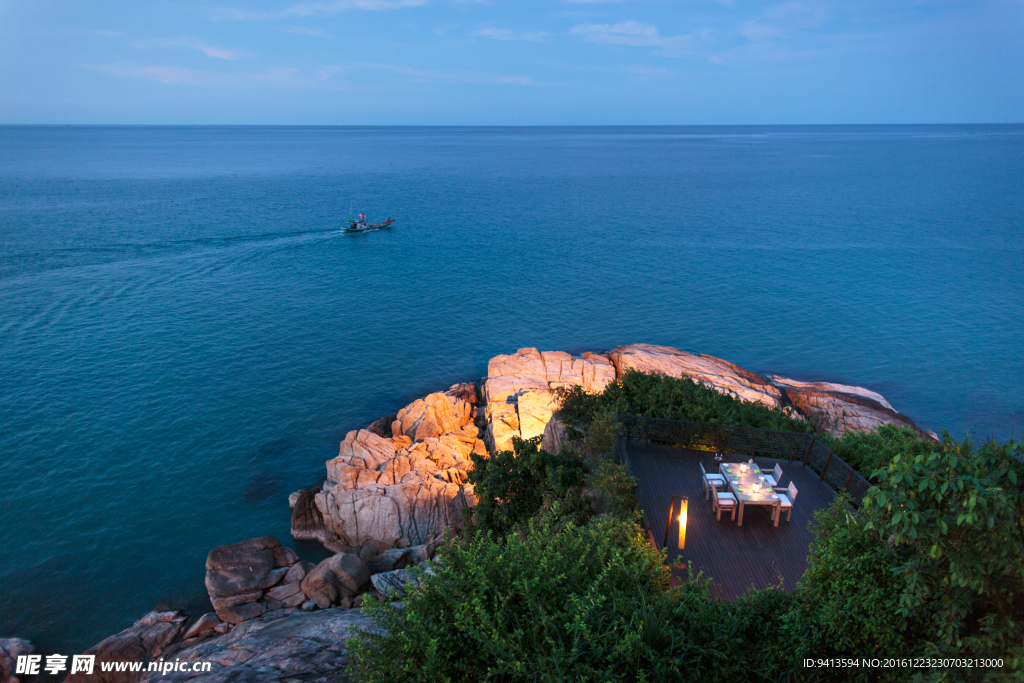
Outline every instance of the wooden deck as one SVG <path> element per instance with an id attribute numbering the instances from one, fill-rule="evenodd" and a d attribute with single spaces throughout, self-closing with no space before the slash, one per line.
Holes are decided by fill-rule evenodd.
<path id="1" fill-rule="evenodd" d="M 660 549 L 664 541 L 671 496 L 685 496 L 689 499 L 684 551 L 677 551 L 677 526 L 673 525 L 668 544 L 668 561 L 671 566 L 681 561 L 712 579 L 714 591 L 723 598 L 733 599 L 750 589 L 782 585 L 787 592 L 792 590 L 807 567 L 806 559 L 813 537 L 809 529 L 813 512 L 828 507 L 836 497 L 833 489 L 819 480 L 819 475 L 799 462 L 758 457 L 753 459 L 766 471 L 772 469 L 777 461 L 783 469 L 782 486 L 794 481 L 799 492 L 788 524 L 784 514 L 777 528 L 773 526 L 769 507 L 746 506 L 742 528 L 724 511 L 718 522 L 703 494 L 699 463 L 703 462 L 708 473 L 717 472 L 712 453 L 633 442 L 620 441 L 620 449 L 631 472 L 638 481 L 638 496 L 645 524 Z M 725 455 L 725 462 L 747 461 L 747 457 Z M 673 576 L 685 579 L 687 570 L 673 569 Z"/>

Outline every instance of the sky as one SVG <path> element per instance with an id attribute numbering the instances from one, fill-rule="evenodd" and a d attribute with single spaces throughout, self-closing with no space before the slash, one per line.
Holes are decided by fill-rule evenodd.
<path id="1" fill-rule="evenodd" d="M 1024 123 L 1024 0 L 549 0 L 326 0 L 314 2 L 212 0 L 208 2 L 0 0 L 0 123 L 51 124 L 544 125 L 963 123 Z"/>

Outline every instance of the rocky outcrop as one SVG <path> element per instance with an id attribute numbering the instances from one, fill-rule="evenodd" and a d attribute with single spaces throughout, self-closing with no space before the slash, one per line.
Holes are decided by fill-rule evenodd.
<path id="1" fill-rule="evenodd" d="M 646 344 L 634 344 L 617 348 L 608 354 L 620 378 L 629 370 L 680 378 L 684 376 L 724 393 L 745 401 L 756 402 L 772 408 L 780 408 L 782 404 L 782 392 L 765 378 L 725 360 L 702 354 L 696 354 L 668 347 Z"/>
<path id="2" fill-rule="evenodd" d="M 210 669 L 204 672 L 176 671 L 143 674 L 146 682 L 175 683 L 199 679 L 204 683 L 256 683 L 286 681 L 301 681 L 305 683 L 342 683 L 348 680 L 346 672 L 349 662 L 346 641 L 359 631 L 374 633 L 377 629 L 370 618 L 362 615 L 358 609 L 337 608 L 310 612 L 290 608 L 269 612 L 261 618 L 246 621 L 233 629 L 229 634 L 203 641 L 174 653 L 174 660 L 186 663 L 178 669 L 190 669 L 193 663 L 210 662 Z"/>
<path id="3" fill-rule="evenodd" d="M 547 424 L 543 433 L 543 437 L 540 445 L 540 449 L 549 453 L 556 454 L 560 453 L 563 446 L 568 438 L 566 426 L 557 416 L 553 416 Z"/>
<path id="4" fill-rule="evenodd" d="M 1 638 L 0 643 L 0 683 L 20 683 L 20 679 L 16 673 L 17 656 L 35 654 L 35 648 L 30 641 L 19 638 Z"/>
<path id="5" fill-rule="evenodd" d="M 365 591 L 370 586 L 370 571 L 368 566 L 357 554 L 341 553 L 323 561 L 310 571 L 301 582 L 301 590 L 322 609 L 341 603 L 346 598 L 351 599 Z"/>
<path id="6" fill-rule="evenodd" d="M 262 611 L 256 607 L 239 608 L 240 604 L 251 604 L 263 598 L 267 590 L 285 581 L 291 567 L 299 561 L 294 551 L 281 545 L 277 538 L 264 536 L 214 548 L 207 556 L 205 582 L 211 602 L 220 620 L 234 624 L 261 615 Z"/>
<path id="7" fill-rule="evenodd" d="M 434 393 L 403 408 L 391 425 L 392 437 L 386 438 L 367 430 L 351 431 L 341 444 L 338 457 L 326 462 L 327 478 L 320 491 L 301 491 L 293 495 L 292 533 L 296 538 L 315 539 L 336 552 L 354 551 L 357 555 L 365 546 L 372 546 L 377 552 L 423 544 L 441 535 L 446 527 L 461 527 L 462 510 L 476 503 L 471 486 L 466 484 L 467 473 L 472 470 L 471 453 L 487 454 L 479 429 L 473 422 L 476 415 L 476 392 L 474 384 L 457 384 L 445 392 Z"/>
<path id="8" fill-rule="evenodd" d="M 540 352 L 535 348 L 524 348 L 511 355 L 499 355 L 490 360 L 483 390 L 487 424 L 485 440 L 491 453 L 511 449 L 512 437 L 528 439 L 542 435 L 553 413 L 559 406 L 553 390 L 559 387 L 582 386 L 587 392 L 600 392 L 616 378 L 615 369 L 607 356 L 589 352 L 576 357 L 564 352 L 552 351 Z"/>
<path id="9" fill-rule="evenodd" d="M 908 417 L 896 411 L 882 395 L 864 388 L 826 382 L 803 382 L 776 376 L 769 376 L 772 383 L 781 389 L 796 410 L 818 428 L 835 436 L 840 436 L 846 432 L 867 432 L 887 424 L 909 427 L 924 437 L 938 441 L 937 435 L 923 430 Z"/>
<path id="10" fill-rule="evenodd" d="M 142 662 L 144 670 L 149 662 L 157 660 L 164 656 L 181 634 L 186 617 L 178 611 L 151 611 L 131 627 L 113 636 L 107 638 L 85 652 L 96 656 L 93 674 L 75 673 L 67 676 L 66 683 L 93 683 L 98 680 L 108 683 L 134 683 L 143 677 L 143 672 L 111 671 L 105 673 L 100 665 L 104 662 Z"/>

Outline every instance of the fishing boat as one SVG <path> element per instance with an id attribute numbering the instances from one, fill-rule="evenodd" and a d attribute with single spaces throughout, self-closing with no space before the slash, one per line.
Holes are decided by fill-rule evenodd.
<path id="1" fill-rule="evenodd" d="M 343 230 L 347 233 L 353 233 L 364 232 L 389 228 L 396 221 L 390 217 L 385 221 L 374 224 L 368 224 L 364 215 L 360 213 L 358 219 L 348 219 L 348 227 Z"/>

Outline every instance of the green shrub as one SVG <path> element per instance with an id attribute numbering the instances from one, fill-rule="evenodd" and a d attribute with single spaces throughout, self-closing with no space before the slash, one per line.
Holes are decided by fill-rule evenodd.
<path id="1" fill-rule="evenodd" d="M 745 402 L 684 377 L 678 379 L 662 375 L 642 373 L 630 370 L 619 380 L 610 384 L 600 394 L 590 394 L 577 386 L 557 389 L 562 405 L 558 415 L 566 424 L 575 427 L 590 425 L 598 414 L 605 412 L 698 422 L 735 425 L 758 428 L 809 433 L 813 427 L 806 421 L 790 417 L 787 411 L 772 408 L 756 403 Z"/>
<path id="2" fill-rule="evenodd" d="M 866 527 L 877 530 L 905 553 L 904 561 L 891 569 L 901 583 L 897 613 L 904 617 L 928 621 L 927 654 L 931 656 L 1012 657 L 1018 670 L 1024 669 L 1024 468 L 1019 445 L 989 442 L 976 449 L 969 439 L 957 444 L 945 433 L 943 444 L 926 454 L 898 455 L 873 475 L 879 485 L 870 489 L 865 500 Z"/>
<path id="3" fill-rule="evenodd" d="M 557 501 L 561 501 L 560 510 L 576 522 L 583 523 L 589 518 L 589 504 L 582 494 L 585 475 L 584 465 L 579 459 L 563 454 L 554 455 L 538 449 L 541 437 L 525 440 L 513 437 L 513 450 L 500 452 L 490 458 L 472 454 L 474 469 L 469 475 L 469 482 L 474 485 L 479 502 L 471 512 L 472 523 L 478 528 L 503 534 L 511 531 L 545 508 L 549 508 Z"/>
<path id="4" fill-rule="evenodd" d="M 840 495 L 828 509 L 815 512 L 815 539 L 809 553 L 807 570 L 801 579 L 796 608 L 787 620 L 787 628 L 799 631 L 796 640 L 802 642 L 807 657 L 851 656 L 883 659 L 894 652 L 914 652 L 926 626 L 919 621 L 899 614 L 899 597 L 903 582 L 893 571 L 909 559 L 910 553 L 905 547 L 890 546 L 876 529 L 868 528 L 866 516 L 851 512 L 846 497 Z"/>
<path id="5" fill-rule="evenodd" d="M 473 681 L 580 681 L 657 680 L 642 674 L 645 651 L 644 626 L 637 607 L 654 602 L 667 590 L 668 573 L 661 554 L 652 550 L 636 525 L 610 518 L 581 527 L 570 524 L 558 528 L 551 519 L 530 521 L 523 533 L 499 537 L 489 532 L 473 532 L 442 550 L 443 572 L 426 580 L 406 597 L 401 609 L 367 600 L 363 611 L 373 616 L 388 633 L 350 642 L 356 679 L 369 683 Z"/>
<path id="6" fill-rule="evenodd" d="M 937 447 L 935 443 L 922 437 L 910 428 L 889 424 L 869 432 L 849 432 L 838 438 L 819 434 L 818 438 L 833 450 L 840 458 L 867 477 L 873 472 L 887 465 L 897 455 L 913 457 L 931 452 Z"/>

